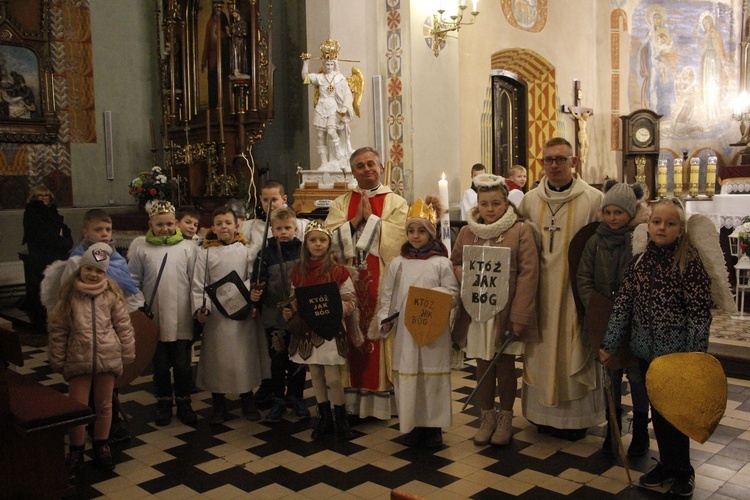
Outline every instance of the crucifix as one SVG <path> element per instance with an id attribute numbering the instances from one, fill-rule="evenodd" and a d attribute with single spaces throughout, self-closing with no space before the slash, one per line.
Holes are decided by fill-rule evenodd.
<path id="1" fill-rule="evenodd" d="M 589 149 L 589 143 L 587 131 L 587 120 L 593 113 L 593 108 L 586 108 L 581 106 L 582 96 L 582 90 L 580 80 L 574 79 L 574 100 L 575 104 L 573 106 L 565 105 L 562 106 L 562 112 L 571 114 L 575 120 L 575 129 L 577 138 L 575 155 L 579 158 L 579 162 L 582 168 L 586 161 Z M 583 173 L 581 168 L 579 175 Z"/>
<path id="2" fill-rule="evenodd" d="M 559 231 L 563 228 L 555 225 L 555 217 L 554 214 L 551 218 L 550 225 L 548 226 L 544 226 L 544 230 L 550 231 L 550 240 L 549 249 L 550 253 L 552 252 L 555 233 L 557 231 Z"/>

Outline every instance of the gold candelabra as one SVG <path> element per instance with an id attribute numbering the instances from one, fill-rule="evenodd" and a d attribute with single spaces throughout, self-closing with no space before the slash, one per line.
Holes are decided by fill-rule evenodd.
<path id="1" fill-rule="evenodd" d="M 433 16 L 433 26 L 430 30 L 430 34 L 433 39 L 432 49 L 435 57 L 439 56 L 441 45 L 446 42 L 447 34 L 454 31 L 458 32 L 462 26 L 466 26 L 474 24 L 479 13 L 477 9 L 477 0 L 472 0 L 471 21 L 467 22 L 463 21 L 465 10 L 467 9 L 466 0 L 458 0 L 457 10 L 452 14 L 445 16 L 446 10 L 441 6 Z"/>

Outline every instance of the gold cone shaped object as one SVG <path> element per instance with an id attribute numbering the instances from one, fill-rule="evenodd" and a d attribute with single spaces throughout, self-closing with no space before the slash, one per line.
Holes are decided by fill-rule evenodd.
<path id="1" fill-rule="evenodd" d="M 646 387 L 651 403 L 664 418 L 680 431 L 701 444 L 707 440 L 717 427 L 725 412 L 727 401 L 727 383 L 726 376 L 719 361 L 709 354 L 697 352 L 677 353 L 661 356 L 653 360 L 646 375 Z"/>

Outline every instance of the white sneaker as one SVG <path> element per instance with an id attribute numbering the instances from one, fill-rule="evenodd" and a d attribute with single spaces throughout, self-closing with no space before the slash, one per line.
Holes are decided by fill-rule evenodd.
<path id="1" fill-rule="evenodd" d="M 484 445 L 488 444 L 495 431 L 497 420 L 497 410 L 481 410 L 481 416 L 480 427 L 474 437 L 473 440 L 476 445 Z"/>
<path id="2" fill-rule="evenodd" d="M 493 433 L 490 441 L 492 445 L 500 446 L 508 444 L 512 437 L 512 423 L 513 413 L 512 411 L 500 410 L 498 413 L 496 426 Z"/>

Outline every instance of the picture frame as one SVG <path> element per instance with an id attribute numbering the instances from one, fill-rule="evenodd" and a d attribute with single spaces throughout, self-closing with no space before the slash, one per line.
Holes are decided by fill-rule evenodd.
<path id="1" fill-rule="evenodd" d="M 32 31 L 25 28 L 4 12 L 0 21 L 0 142 L 25 143 L 51 143 L 57 141 L 60 121 L 56 113 L 54 94 L 54 80 L 46 21 L 42 22 L 41 29 Z"/>

